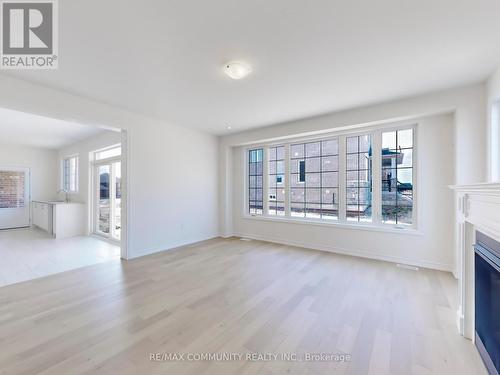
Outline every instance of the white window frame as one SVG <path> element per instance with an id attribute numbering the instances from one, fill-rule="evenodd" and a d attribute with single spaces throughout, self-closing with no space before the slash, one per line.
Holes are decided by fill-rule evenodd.
<path id="1" fill-rule="evenodd" d="M 289 222 L 328 226 L 340 226 L 379 231 L 400 232 L 419 234 L 419 207 L 420 203 L 418 197 L 419 176 L 418 157 L 418 122 L 389 124 L 326 133 L 316 136 L 291 138 L 283 141 L 253 144 L 243 148 L 244 155 L 243 160 L 244 164 L 243 203 L 242 217 L 252 219 Z M 292 217 L 290 213 L 291 174 L 290 145 L 298 143 L 325 140 L 337 137 L 339 144 L 339 211 L 338 220 Z M 413 129 L 413 153 L 412 157 L 413 179 L 413 201 L 412 224 L 394 224 L 382 222 L 382 183 L 381 178 L 382 174 L 382 133 L 386 131 Z M 370 133 L 372 146 L 372 222 L 346 221 L 346 138 Z M 268 147 L 285 146 L 285 172 L 284 177 L 285 199 L 285 216 L 268 215 L 267 208 L 268 204 L 267 189 L 269 177 L 267 172 L 268 160 Z M 248 151 L 256 148 L 263 148 L 263 164 L 264 208 L 262 214 L 248 214 Z"/>
<path id="2" fill-rule="evenodd" d="M 492 102 L 491 106 L 490 119 L 490 130 L 489 128 L 490 136 L 490 156 L 489 154 L 490 160 L 489 159 L 490 168 L 490 181 L 500 181 L 500 98 Z"/>
<path id="3" fill-rule="evenodd" d="M 287 202 L 287 198 L 288 192 L 287 193 L 288 180 L 289 176 L 287 167 L 288 147 L 284 144 L 276 144 L 274 145 L 266 145 L 263 149 L 263 153 L 267 154 L 263 157 L 263 173 L 266 173 L 263 176 L 263 213 L 270 217 L 286 217 Z M 284 215 L 273 214 L 269 214 L 269 207 L 271 200 L 269 196 L 269 190 L 270 186 L 269 181 L 269 149 L 274 147 L 284 147 L 283 164 L 283 168 L 282 181 L 279 188 L 285 190 L 284 199 Z M 258 214 L 253 215 L 254 216 L 262 216 Z M 278 195 L 276 191 L 276 196 L 275 202 Z M 276 186 L 276 190 L 278 190 L 278 186 Z M 278 174 L 276 172 L 276 177 Z"/>
<path id="4" fill-rule="evenodd" d="M 271 216 L 267 214 L 268 206 L 268 201 L 266 198 L 266 193 L 264 193 L 268 191 L 268 177 L 265 176 L 268 172 L 268 156 L 267 154 L 269 145 L 263 146 L 259 145 L 255 147 L 249 147 L 244 150 L 246 154 L 244 158 L 245 162 L 245 166 L 243 170 L 245 171 L 244 183 L 243 184 L 245 190 L 244 195 L 244 215 L 251 217 L 260 217 L 264 215 Z M 262 214 L 250 213 L 249 194 L 249 151 L 257 149 L 262 149 L 262 161 L 263 165 L 262 174 L 263 181 L 262 196 L 263 201 Z"/>
<path id="5" fill-rule="evenodd" d="M 97 171 L 99 166 L 106 165 L 110 165 L 110 172 L 109 176 L 110 180 L 110 208 L 115 206 L 115 185 L 111 182 L 115 180 L 115 172 L 111 166 L 114 163 L 121 162 L 123 167 L 122 152 L 118 155 L 105 158 L 97 159 L 96 157 L 98 153 L 112 149 L 118 148 L 122 148 L 122 144 L 120 143 L 90 152 L 90 154 L 92 175 L 91 184 L 91 193 L 90 201 L 92 202 L 91 217 L 91 225 L 93 234 L 107 239 L 113 242 L 118 242 L 122 240 L 116 239 L 113 235 L 111 214 L 110 217 L 110 228 L 109 233 L 99 232 L 97 215 L 99 211 L 98 202 L 99 204 L 98 197 L 99 193 L 97 183 L 98 179 L 98 175 Z M 120 235 L 123 236 L 123 231 Z"/>
<path id="6" fill-rule="evenodd" d="M 92 152 L 93 155 L 92 160 L 96 163 L 98 163 L 102 161 L 115 160 L 121 159 L 122 152 L 121 151 L 121 143 L 119 143 L 114 145 L 108 146 L 104 148 L 96 150 Z M 98 154 L 107 151 L 111 150 L 119 148 L 120 148 L 120 154 L 118 155 L 97 159 Z"/>
<path id="7" fill-rule="evenodd" d="M 61 178 L 61 190 L 70 193 L 79 193 L 79 157 L 78 153 L 73 155 L 70 155 L 62 158 L 61 165 L 61 171 L 62 169 Z M 71 189 L 71 182 L 69 181 L 71 176 L 71 168 L 69 171 L 70 175 L 66 177 L 66 173 L 65 164 L 67 160 L 71 164 L 71 159 L 75 159 L 75 182 L 74 180 L 75 189 Z M 66 186 L 66 182 L 67 178 L 69 182 L 68 185 L 68 189 Z"/>

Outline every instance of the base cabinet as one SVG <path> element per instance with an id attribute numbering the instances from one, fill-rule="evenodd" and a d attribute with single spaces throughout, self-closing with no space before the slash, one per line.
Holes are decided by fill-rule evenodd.
<path id="1" fill-rule="evenodd" d="M 32 224 L 46 231 L 52 235 L 52 221 L 53 223 L 52 214 L 52 205 L 47 203 L 39 202 L 33 202 L 32 207 L 32 219 L 33 217 Z"/>

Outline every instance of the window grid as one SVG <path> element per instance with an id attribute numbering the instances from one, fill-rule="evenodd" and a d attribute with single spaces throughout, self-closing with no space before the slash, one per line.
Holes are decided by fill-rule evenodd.
<path id="1" fill-rule="evenodd" d="M 391 131 L 396 134 L 397 140 L 391 148 L 398 152 L 410 152 L 405 157 L 405 163 L 395 166 L 392 177 L 396 176 L 397 185 L 397 193 L 391 203 L 391 209 L 399 209 L 403 198 L 412 203 L 406 206 L 406 218 L 401 219 L 401 215 L 392 221 L 387 220 L 383 193 L 388 189 L 388 175 L 384 174 L 389 168 L 384 163 L 384 134 L 392 132 L 375 130 L 366 133 L 341 135 L 337 137 L 313 140 L 306 140 L 300 143 L 254 149 L 248 152 L 261 150 L 260 158 L 253 160 L 257 165 L 261 165 L 263 152 L 267 155 L 266 163 L 267 167 L 265 184 L 253 185 L 249 189 L 249 207 L 252 214 L 264 214 L 259 188 L 266 186 L 267 191 L 266 214 L 270 216 L 281 216 L 320 219 L 326 221 L 334 219 L 350 222 L 363 222 L 379 224 L 414 224 L 413 213 L 414 198 L 413 145 L 414 127 L 403 127 Z M 269 162 L 280 161 L 287 169 L 282 172 L 282 186 L 277 183 L 276 176 L 281 174 Z M 381 167 L 373 170 L 373 152 L 381 153 Z M 382 207 L 381 221 L 373 221 L 373 207 Z M 373 177 L 382 182 L 381 189 L 373 197 Z M 411 143 L 406 138 L 401 144 L 399 132 L 411 130 Z M 334 153 L 325 150 L 324 142 L 337 141 Z M 278 192 L 280 185 L 289 192 L 274 200 L 274 191 Z M 325 180 L 323 175 L 334 172 L 335 179 Z M 344 157 L 340 160 L 339 140 L 344 146 L 342 153 Z M 279 157 L 277 147 L 289 150 L 286 157 L 284 150 Z M 333 166 L 326 166 L 324 160 L 329 159 L 330 164 L 334 160 Z M 300 163 L 303 163 L 305 170 L 301 173 Z M 401 173 L 406 173 L 402 180 L 405 184 L 401 184 Z M 343 180 L 342 186 L 339 186 L 339 175 Z M 375 143 L 375 150 L 372 142 L 374 138 L 379 141 Z"/>
<path id="2" fill-rule="evenodd" d="M 285 216 L 285 173 L 284 168 L 285 158 L 284 154 L 285 152 L 285 146 L 277 146 L 268 148 L 268 169 L 269 183 L 267 200 L 268 198 L 268 214 L 270 215 Z"/>
<path id="3" fill-rule="evenodd" d="M 290 201 L 291 207 L 291 216 L 333 220 L 338 220 L 338 200 L 334 199 L 338 196 L 338 175 L 339 171 L 338 150 L 338 139 L 334 138 L 291 145 L 291 171 L 290 175 L 291 197 Z M 305 162 L 305 177 L 301 172 L 301 164 Z"/>
<path id="4" fill-rule="evenodd" d="M 63 184 L 63 188 L 65 191 L 69 191 L 69 183 L 70 167 L 70 163 L 69 159 L 64 159 L 63 162 L 63 177 L 64 181 Z"/>
<path id="5" fill-rule="evenodd" d="M 412 224 L 413 220 L 413 137 L 413 129 L 401 129 L 388 132 L 384 132 L 382 136 L 393 134 L 395 139 L 394 143 L 394 147 L 386 147 L 382 146 L 382 222 L 392 224 Z M 406 132 L 408 135 L 404 146 L 401 145 L 401 132 Z M 410 166 L 407 165 L 399 166 L 405 163 L 405 158 L 410 160 Z M 388 159 L 392 165 L 387 166 Z"/>
<path id="6" fill-rule="evenodd" d="M 63 159 L 63 170 L 62 189 L 67 192 L 78 192 L 78 156 L 74 156 Z"/>
<path id="7" fill-rule="evenodd" d="M 259 149 L 255 149 L 249 150 L 248 159 L 249 186 L 248 206 L 249 214 L 259 215 L 263 215 L 263 148 Z"/>
<path id="8" fill-rule="evenodd" d="M 372 208 L 371 195 L 372 191 L 371 164 L 371 134 L 346 137 L 346 216 L 348 221 L 372 221 Z M 365 142 L 360 142 L 363 138 Z M 354 144 L 354 151 L 352 148 Z"/>

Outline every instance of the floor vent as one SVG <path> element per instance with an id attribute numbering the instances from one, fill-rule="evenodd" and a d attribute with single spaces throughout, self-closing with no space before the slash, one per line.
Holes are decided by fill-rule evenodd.
<path id="1" fill-rule="evenodd" d="M 396 264 L 397 267 L 411 270 L 415 271 L 419 271 L 419 268 L 418 267 L 404 264 L 398 264 L 400 263 Z"/>
<path id="2" fill-rule="evenodd" d="M 241 241 L 249 241 L 247 242 L 253 241 L 251 239 L 247 238 L 240 238 Z"/>

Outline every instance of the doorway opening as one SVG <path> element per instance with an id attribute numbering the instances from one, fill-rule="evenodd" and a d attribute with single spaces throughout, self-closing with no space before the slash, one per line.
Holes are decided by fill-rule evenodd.
<path id="1" fill-rule="evenodd" d="M 0 286 L 11 284 L 98 263 L 128 258 L 127 214 L 128 144 L 128 131 L 117 127 L 85 124 L 0 107 L 0 233 Z"/>

